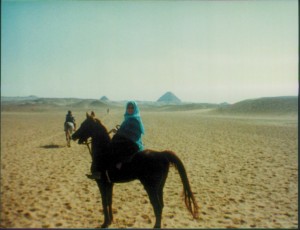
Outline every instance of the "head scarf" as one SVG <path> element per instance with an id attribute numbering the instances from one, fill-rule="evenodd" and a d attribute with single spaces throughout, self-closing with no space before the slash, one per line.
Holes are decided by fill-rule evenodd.
<path id="1" fill-rule="evenodd" d="M 126 106 L 124 117 L 125 121 L 130 118 L 134 118 L 139 122 L 142 134 L 144 134 L 145 130 L 144 131 L 144 126 L 140 116 L 140 112 L 138 107 L 135 101 L 129 101 Z M 130 103 L 131 105 L 132 103 L 134 110 L 132 114 L 128 114 L 127 112 L 127 108 Z"/>

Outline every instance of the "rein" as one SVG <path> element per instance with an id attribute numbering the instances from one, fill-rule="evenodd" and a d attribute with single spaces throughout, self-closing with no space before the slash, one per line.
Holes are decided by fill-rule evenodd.
<path id="1" fill-rule="evenodd" d="M 86 141 L 82 143 L 85 144 L 87 147 L 92 158 L 93 158 L 91 148 L 90 147 L 91 141 Z M 116 125 L 116 128 L 111 129 L 108 133 L 108 134 L 115 133 L 116 133 L 119 128 L 120 128 L 120 125 Z"/>
<path id="2" fill-rule="evenodd" d="M 91 144 L 91 141 L 88 142 L 88 141 L 82 143 L 85 144 L 86 144 L 87 147 L 91 156 L 92 159 L 92 154 L 91 149 L 89 144 Z"/>

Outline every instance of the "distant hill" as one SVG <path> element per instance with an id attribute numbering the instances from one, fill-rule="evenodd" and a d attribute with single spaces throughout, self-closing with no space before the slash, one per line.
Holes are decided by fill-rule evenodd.
<path id="1" fill-rule="evenodd" d="M 155 107 L 161 111 L 185 111 L 196 110 L 213 109 L 217 108 L 218 106 L 217 104 L 205 103 L 183 103 L 179 104 L 169 104 L 158 106 Z"/>
<path id="2" fill-rule="evenodd" d="M 83 99 L 79 101 L 71 104 L 66 105 L 74 109 L 86 109 L 91 108 L 104 107 L 108 106 L 105 103 L 99 100 L 87 99 Z"/>
<path id="3" fill-rule="evenodd" d="M 250 114 L 272 114 L 276 115 L 291 114 L 297 114 L 298 112 L 298 97 L 296 96 L 287 96 L 283 97 L 269 97 L 254 99 L 245 100 L 231 105 L 228 105 L 225 107 L 218 108 L 218 112 L 227 113 Z"/>
<path id="4" fill-rule="evenodd" d="M 106 107 L 107 106 L 104 102 L 96 100 L 92 101 L 90 104 L 91 106 L 100 107 Z"/>
<path id="5" fill-rule="evenodd" d="M 38 99 L 38 97 L 34 95 L 29 95 L 31 96 L 19 97 L 11 97 L 1 96 L 1 101 L 20 101 L 33 100 Z"/>
<path id="6" fill-rule="evenodd" d="M 16 97 L 6 98 L 1 97 L 1 110 L 4 111 L 44 111 L 48 110 L 67 109 L 78 110 L 85 109 L 94 109 L 107 107 L 107 104 L 103 101 L 92 99 L 67 98 L 46 98 L 24 97 L 20 98 Z"/>
<path id="7" fill-rule="evenodd" d="M 181 100 L 171 92 L 167 92 L 158 99 L 157 102 L 170 103 L 174 104 L 179 103 L 181 103 Z"/>
<path id="8" fill-rule="evenodd" d="M 202 110 L 211 110 L 209 113 L 217 114 L 232 115 L 238 114 L 243 115 L 267 115 L 271 114 L 276 115 L 298 115 L 298 96 L 273 97 L 269 97 L 254 99 L 250 99 L 238 102 L 234 104 L 222 103 L 218 104 L 200 103 L 182 103 L 172 92 L 167 92 L 156 102 L 147 101 L 149 102 L 139 101 L 138 104 L 142 110 L 153 111 L 177 111 Z M 69 109 L 76 110 L 87 110 L 113 108 L 124 108 L 126 102 L 124 101 L 115 102 L 92 99 L 68 98 L 41 98 L 33 96 L 29 96 L 27 97 L 1 97 L 1 111 L 32 111 L 65 110 Z"/>
<path id="9" fill-rule="evenodd" d="M 4 99 L 1 96 L 1 111 L 44 111 L 58 108 L 60 107 L 59 103 L 61 103 L 61 100 L 54 99 L 50 99 L 33 97 L 12 97 Z"/>

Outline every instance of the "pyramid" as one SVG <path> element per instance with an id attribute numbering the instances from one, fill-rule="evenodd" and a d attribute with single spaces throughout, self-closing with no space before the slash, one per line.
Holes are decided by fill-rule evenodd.
<path id="1" fill-rule="evenodd" d="M 160 97 L 157 101 L 157 102 L 172 103 L 181 103 L 181 101 L 176 95 L 171 92 L 166 92 L 165 94 Z"/>
<path id="2" fill-rule="evenodd" d="M 100 99 L 100 101 L 109 101 L 109 100 L 106 96 L 102 96 Z"/>

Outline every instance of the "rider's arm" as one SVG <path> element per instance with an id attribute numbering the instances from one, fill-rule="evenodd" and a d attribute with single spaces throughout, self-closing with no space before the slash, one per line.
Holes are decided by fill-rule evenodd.
<path id="1" fill-rule="evenodd" d="M 122 123 L 122 124 L 119 130 L 118 129 L 118 133 L 124 136 L 125 136 L 135 142 L 139 140 L 141 137 L 141 132 L 140 123 L 134 118 L 129 118 L 129 119 Z"/>

